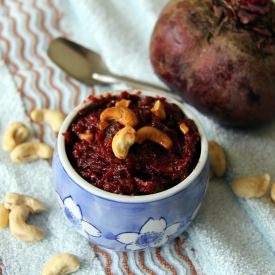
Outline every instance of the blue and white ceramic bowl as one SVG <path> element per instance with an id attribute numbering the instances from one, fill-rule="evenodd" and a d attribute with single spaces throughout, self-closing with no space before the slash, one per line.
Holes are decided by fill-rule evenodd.
<path id="1" fill-rule="evenodd" d="M 83 104 L 75 108 L 66 118 L 61 128 L 58 139 L 53 161 L 53 171 L 55 188 L 66 216 L 73 225 L 75 229 L 83 235 L 91 242 L 101 246 L 119 251 L 124 251 L 143 250 L 147 248 L 160 246 L 170 240 L 175 238 L 185 231 L 196 215 L 206 192 L 209 174 L 208 155 L 208 143 L 202 126 L 194 115 L 186 105 L 166 95 L 167 101 L 178 105 L 189 118 L 193 119 L 197 126 L 201 136 L 201 154 L 197 165 L 193 171 L 186 179 L 175 186 L 165 191 L 150 195 L 136 196 L 119 195 L 107 192 L 97 188 L 87 182 L 74 170 L 67 157 L 65 149 L 65 142 L 62 133 L 66 132 L 79 110 L 87 106 L 90 103 Z M 142 95 L 156 96 L 161 94 L 150 92 L 142 92 Z"/>

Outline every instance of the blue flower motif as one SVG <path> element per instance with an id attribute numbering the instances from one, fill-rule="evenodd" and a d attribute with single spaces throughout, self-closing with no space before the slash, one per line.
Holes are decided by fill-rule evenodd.
<path id="1" fill-rule="evenodd" d="M 143 249 L 147 247 L 157 247 L 163 245 L 168 239 L 168 238 L 176 233 L 180 227 L 181 223 L 176 223 L 168 227 L 165 219 L 163 218 L 157 219 L 149 218 L 141 228 L 139 233 L 133 232 L 128 232 L 122 233 L 117 235 L 116 240 L 121 243 L 126 244 L 126 249 L 131 250 L 136 250 Z"/>
<path id="2" fill-rule="evenodd" d="M 83 220 L 83 218 L 80 206 L 76 204 L 73 200 L 71 196 L 68 197 L 63 200 L 64 210 L 64 212 L 67 217 L 73 224 L 81 234 L 85 236 L 85 235 L 89 237 L 89 235 L 95 237 L 99 237 L 101 236 L 101 232 L 94 226 L 86 221 Z"/>

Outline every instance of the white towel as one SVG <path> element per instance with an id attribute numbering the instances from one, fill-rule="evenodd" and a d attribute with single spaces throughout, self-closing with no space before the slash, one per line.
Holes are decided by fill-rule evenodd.
<path id="1" fill-rule="evenodd" d="M 13 239 L 8 230 L 0 230 L 0 255 L 8 275 L 20 275 L 39 274 L 45 261 L 53 254 L 65 251 L 72 252 L 81 258 L 82 268 L 77 274 L 99 274 L 104 273 L 125 274 L 131 272 L 135 274 L 143 274 L 151 271 L 157 274 L 192 274 L 194 264 L 197 273 L 222 275 L 249 274 L 275 274 L 275 207 L 268 198 L 253 200 L 237 199 L 229 187 L 232 178 L 269 172 L 275 182 L 275 122 L 253 130 L 236 130 L 222 128 L 204 116 L 198 114 L 206 129 L 209 139 L 215 139 L 225 148 L 229 165 L 227 177 L 210 181 L 208 193 L 197 218 L 188 231 L 181 239 L 158 250 L 153 250 L 142 253 L 119 253 L 97 248 L 98 260 L 86 240 L 71 230 L 54 198 L 49 165 L 46 161 L 38 161 L 31 164 L 17 165 L 10 162 L 8 154 L 0 151 L 0 178 L 0 201 L 9 191 L 16 191 L 33 195 L 45 202 L 48 208 L 46 212 L 31 219 L 33 223 L 46 229 L 47 237 L 41 242 L 30 244 Z M 4 1 L 0 8 L 0 21 L 2 28 L 0 43 L 1 56 L 0 71 L 0 103 L 0 139 L 9 122 L 17 120 L 30 124 L 23 107 L 28 111 L 32 109 L 32 104 L 37 107 L 46 106 L 48 98 L 50 108 L 60 108 L 66 112 L 88 95 L 90 88 L 69 79 L 46 58 L 46 49 L 51 37 L 68 34 L 71 38 L 101 54 L 112 72 L 162 85 L 154 74 L 149 61 L 149 45 L 151 33 L 159 12 L 169 0 L 147 0 L 129 1 L 111 0 L 107 1 L 89 0 L 42 0 L 40 1 Z M 49 128 L 45 127 L 44 140 L 52 145 L 55 139 Z M 35 125 L 31 126 L 41 137 L 43 132 Z M 105 89 L 97 87 L 97 93 Z M 0 258 L 0 272 L 3 265 Z M 17 88 L 21 93 L 21 98 L 17 92 Z M 183 246 L 185 250 L 179 251 Z"/>

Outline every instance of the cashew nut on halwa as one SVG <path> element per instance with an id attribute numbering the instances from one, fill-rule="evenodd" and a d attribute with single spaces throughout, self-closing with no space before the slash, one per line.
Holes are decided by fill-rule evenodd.
<path id="1" fill-rule="evenodd" d="M 4 200 L 4 204 L 5 208 L 12 210 L 15 205 L 25 205 L 29 207 L 32 214 L 33 213 L 39 213 L 45 210 L 46 209 L 43 203 L 37 199 L 33 198 L 33 197 L 16 193 L 9 193 L 5 196 Z"/>
<path id="2" fill-rule="evenodd" d="M 135 142 L 136 136 L 135 138 L 135 133 L 136 133 L 135 129 L 130 126 L 125 126 L 125 127 L 118 131 L 113 138 L 112 143 L 112 149 L 115 156 L 120 159 L 125 159 L 127 156 L 129 149 Z"/>
<path id="3" fill-rule="evenodd" d="M 21 122 L 13 122 L 15 123 L 11 123 L 7 128 L 4 134 L 2 142 L 2 147 L 4 151 L 11 151 L 19 144 L 23 142 L 29 137 L 30 133 L 30 132 L 26 125 Z"/>
<path id="4" fill-rule="evenodd" d="M 154 127 L 148 126 L 146 126 L 141 128 L 136 131 L 136 143 L 142 144 L 145 140 L 149 140 L 153 142 L 157 143 L 162 146 L 168 150 L 173 147 L 173 143 L 169 136 L 165 133 Z"/>
<path id="5" fill-rule="evenodd" d="M 226 161 L 224 152 L 221 146 L 215 141 L 210 141 L 208 142 L 209 150 L 209 156 L 210 166 L 211 170 L 214 175 L 215 176 L 219 176 L 217 177 L 223 176 L 226 170 Z"/>
<path id="6" fill-rule="evenodd" d="M 37 110 L 33 110 L 30 115 L 31 119 L 36 122 L 45 122 L 48 124 L 49 124 L 53 131 L 58 133 L 63 122 L 66 116 L 65 114 L 59 111 L 50 109 L 35 109 Z"/>
<path id="7" fill-rule="evenodd" d="M 95 136 L 91 133 L 80 133 L 79 136 L 80 140 L 92 141 L 94 137 Z"/>
<path id="8" fill-rule="evenodd" d="M 5 205 L 1 203 L 0 204 L 0 229 L 6 228 L 8 226 L 9 220 L 9 210 L 3 206 Z"/>
<path id="9" fill-rule="evenodd" d="M 50 259 L 45 265 L 43 269 L 42 275 L 63 275 L 72 273 L 76 271 L 80 268 L 80 262 L 78 258 L 75 255 L 67 253 L 60 253 Z"/>
<path id="10" fill-rule="evenodd" d="M 189 128 L 183 121 L 182 124 L 181 122 L 179 126 L 181 131 L 185 136 L 189 131 Z"/>
<path id="11" fill-rule="evenodd" d="M 52 157 L 53 153 L 53 149 L 48 145 L 44 143 L 37 143 L 25 142 L 15 147 L 13 151 L 11 153 L 11 160 L 18 163 L 29 162 L 38 159 L 48 159 Z"/>
<path id="12" fill-rule="evenodd" d="M 271 188 L 271 199 L 275 204 L 275 183 L 272 183 Z"/>
<path id="13" fill-rule="evenodd" d="M 232 189 L 235 194 L 240 197 L 249 198 L 259 198 L 263 196 L 264 196 L 268 189 L 270 184 L 270 178 L 269 174 L 265 174 L 263 175 L 246 177 L 238 178 L 240 179 L 235 179 L 232 183 Z"/>
<path id="14" fill-rule="evenodd" d="M 153 113 L 161 119 L 164 120 L 166 118 L 166 114 L 164 104 L 159 100 L 157 100 L 152 108 L 151 107 L 151 112 Z"/>
<path id="15" fill-rule="evenodd" d="M 131 109 L 124 107 L 109 107 L 111 108 L 106 108 L 100 115 L 100 127 L 103 131 L 108 125 L 108 121 L 114 120 L 125 126 L 129 126 L 134 127 L 138 122 L 138 120 L 135 114 Z"/>
<path id="16" fill-rule="evenodd" d="M 130 100 L 122 99 L 121 100 L 116 102 L 115 107 L 123 107 L 128 108 L 131 102 Z"/>
<path id="17" fill-rule="evenodd" d="M 45 235 L 45 232 L 41 229 L 33 225 L 30 225 L 25 222 L 28 218 L 31 211 L 29 207 L 25 205 L 15 205 L 12 209 L 9 216 L 9 225 L 11 233 L 17 238 L 21 240 L 28 241 L 37 241 L 43 239 Z"/>

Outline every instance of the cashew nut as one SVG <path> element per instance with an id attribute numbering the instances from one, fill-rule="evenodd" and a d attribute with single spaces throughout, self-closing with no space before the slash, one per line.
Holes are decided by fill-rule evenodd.
<path id="1" fill-rule="evenodd" d="M 275 184 L 274 182 L 271 186 L 271 199 L 275 204 Z"/>
<path id="2" fill-rule="evenodd" d="M 8 209 L 4 207 L 4 205 L 0 203 L 0 229 L 6 228 L 8 226 L 9 220 L 9 211 Z"/>
<path id="3" fill-rule="evenodd" d="M 43 230 L 35 226 L 31 225 L 25 223 L 30 213 L 30 209 L 28 206 L 24 205 L 15 205 L 12 209 L 9 216 L 9 225 L 11 233 L 17 238 L 21 240 L 28 241 L 36 241 L 40 240 L 44 238 L 45 234 Z"/>
<path id="4" fill-rule="evenodd" d="M 247 198 L 259 198 L 265 195 L 269 187 L 270 181 L 270 177 L 267 173 L 263 175 L 246 177 L 240 178 L 233 181 L 232 185 L 232 189 L 237 196 Z"/>
<path id="5" fill-rule="evenodd" d="M 35 109 L 37 110 L 33 110 L 30 115 L 31 119 L 36 122 L 45 122 L 50 125 L 53 131 L 55 132 L 59 132 L 61 126 L 65 118 L 66 117 L 64 113 L 61 112 L 56 110 L 46 109 Z"/>
<path id="6" fill-rule="evenodd" d="M 213 141 L 209 141 L 208 143 L 209 147 L 209 156 L 210 166 L 212 170 L 214 175 L 219 177 L 224 175 L 226 168 L 226 161 L 224 152 L 222 148 L 217 142 Z"/>
<path id="7" fill-rule="evenodd" d="M 46 209 L 43 203 L 36 199 L 30 196 L 20 194 L 16 193 L 8 193 L 4 199 L 4 204 L 5 208 L 12 210 L 15 205 L 24 205 L 29 207 L 32 214 L 33 213 L 39 213 L 45 210 Z"/>
<path id="8" fill-rule="evenodd" d="M 115 107 L 123 107 L 128 108 L 131 102 L 130 100 L 122 99 L 120 101 L 116 102 Z"/>
<path id="9" fill-rule="evenodd" d="M 11 153 L 11 160 L 15 162 L 20 163 L 32 161 L 40 158 L 44 159 L 48 159 L 51 158 L 53 153 L 53 149 L 48 145 L 44 143 L 37 143 L 25 142 L 15 147 L 15 148 Z"/>
<path id="10" fill-rule="evenodd" d="M 157 116 L 163 120 L 166 118 L 166 114 L 164 104 L 159 100 L 157 100 L 154 105 L 151 109 L 151 112 L 155 114 Z"/>
<path id="11" fill-rule="evenodd" d="M 50 259 L 46 264 L 43 269 L 42 275 L 63 275 L 72 273 L 76 271 L 80 268 L 80 262 L 78 258 L 75 255 L 67 253 L 60 253 Z"/>
<path id="12" fill-rule="evenodd" d="M 135 129 L 130 126 L 125 126 L 125 127 L 118 131 L 113 138 L 112 143 L 112 149 L 115 156 L 120 159 L 125 159 L 127 156 L 129 149 L 135 142 L 135 133 L 136 133 Z"/>
<path id="13" fill-rule="evenodd" d="M 29 136 L 30 132 L 26 125 L 20 122 L 15 122 L 11 124 L 10 124 L 6 130 L 4 134 L 3 140 L 2 143 L 2 147 L 4 151 L 12 151 L 16 146 L 17 145 L 25 141 Z"/>
<path id="14" fill-rule="evenodd" d="M 81 133 L 80 132 L 79 137 L 81 140 L 92 141 L 93 139 L 93 134 L 91 133 Z"/>
<path id="15" fill-rule="evenodd" d="M 134 127 L 138 122 L 138 120 L 135 114 L 131 109 L 123 107 L 109 107 L 111 108 L 106 108 L 100 115 L 100 127 L 102 130 L 106 128 L 109 125 L 105 123 L 111 120 L 113 120 L 117 121 L 121 124 L 125 126 L 129 126 Z"/>
<path id="16" fill-rule="evenodd" d="M 181 125 L 179 126 L 182 133 L 185 135 L 189 132 L 189 127 L 183 122 L 179 124 Z"/>
<path id="17" fill-rule="evenodd" d="M 173 146 L 172 140 L 170 138 L 167 134 L 161 131 L 154 127 L 148 126 L 147 126 L 140 128 L 136 133 L 136 142 L 140 144 L 144 142 L 145 140 L 149 140 L 151 141 L 159 144 L 168 150 Z"/>

